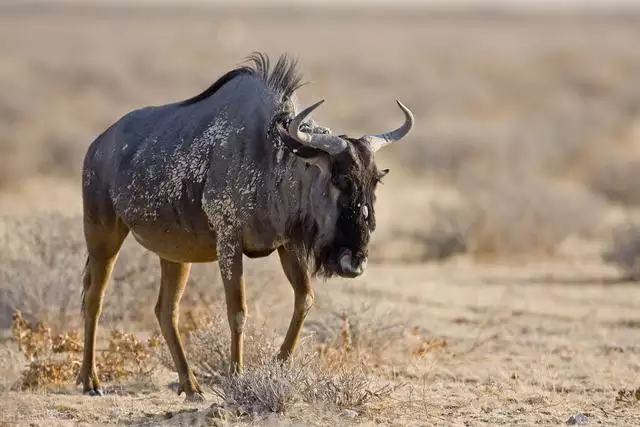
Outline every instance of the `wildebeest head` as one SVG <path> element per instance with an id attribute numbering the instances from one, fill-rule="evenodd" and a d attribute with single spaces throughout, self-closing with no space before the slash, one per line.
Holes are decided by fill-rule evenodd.
<path id="1" fill-rule="evenodd" d="M 362 274 L 367 261 L 370 237 L 375 228 L 375 213 L 374 208 L 376 187 L 389 170 L 379 170 L 375 162 L 374 153 L 385 146 L 394 143 L 409 133 L 413 125 L 414 119 L 410 110 L 397 100 L 398 105 L 405 115 L 405 122 L 397 129 L 380 135 L 367 135 L 356 139 L 345 135 L 336 136 L 323 133 L 315 133 L 303 132 L 300 128 L 305 118 L 324 101 L 320 101 L 297 114 L 290 122 L 286 130 L 281 129 L 292 151 L 309 163 L 318 166 L 321 176 L 316 183 L 319 187 L 313 193 L 310 207 L 313 223 L 307 249 L 314 255 L 316 272 L 328 276 L 336 274 L 345 277 L 356 277 Z"/>

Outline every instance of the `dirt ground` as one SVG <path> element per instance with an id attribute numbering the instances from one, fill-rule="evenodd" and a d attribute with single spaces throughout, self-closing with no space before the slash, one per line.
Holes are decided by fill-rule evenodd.
<path id="1" fill-rule="evenodd" d="M 640 287 L 616 266 L 605 262 L 601 255 L 614 228 L 637 217 L 636 160 L 640 151 L 640 56 L 635 42 L 640 35 L 640 14 L 562 15 L 410 12 L 261 11 L 173 8 L 77 8 L 0 6 L 0 425 L 467 425 L 560 425 L 574 417 L 591 425 L 640 425 Z M 393 169 L 378 193 L 377 229 L 367 274 L 355 280 L 334 279 L 316 284 L 317 300 L 304 334 L 315 349 L 312 332 L 345 307 L 360 314 L 371 338 L 348 363 L 366 365 L 368 381 L 398 387 L 364 408 L 293 405 L 284 413 L 221 417 L 224 399 L 209 390 L 203 404 L 186 403 L 171 387 L 178 375 L 160 365 L 140 376 L 106 384 L 106 397 L 86 397 L 70 382 L 25 391 L 16 386 L 28 364 L 9 331 L 12 308 L 45 320 L 58 330 L 77 325 L 83 252 L 81 231 L 80 166 L 87 144 L 111 122 L 137 106 L 169 102 L 194 95 L 253 50 L 295 53 L 312 83 L 299 91 L 301 103 L 327 98 L 316 118 L 338 132 L 376 132 L 394 125 L 400 118 L 393 101 L 398 98 L 415 111 L 417 127 L 408 139 L 379 157 L 379 166 Z M 108 292 L 101 334 L 116 326 L 145 337 L 154 329 L 153 304 L 157 289 L 157 264 L 128 243 Z M 248 262 L 249 316 L 265 322 L 278 340 L 286 329 L 294 299 L 274 259 Z M 218 302 L 222 290 L 213 265 L 196 267 L 182 307 L 187 310 L 209 297 Z M 141 305 L 148 315 L 127 318 L 127 310 Z M 381 332 L 380 323 L 397 327 L 392 335 Z M 632 268 L 638 254 L 625 252 Z"/>
<path id="2" fill-rule="evenodd" d="M 397 367 L 387 366 L 377 374 L 409 385 L 394 397 L 399 403 L 362 422 L 400 425 L 560 425 L 576 414 L 583 413 L 591 424 L 616 425 L 636 425 L 640 420 L 636 403 L 615 401 L 620 390 L 637 388 L 640 352 L 637 314 L 640 303 L 640 289 L 633 283 L 615 283 L 615 274 L 601 267 L 544 263 L 513 267 L 469 265 L 463 262 L 437 266 L 373 266 L 364 278 L 351 282 L 330 281 L 320 293 L 336 300 L 366 300 L 370 305 L 388 308 L 407 317 L 411 323 L 450 343 L 447 351 L 434 357 L 413 359 Z M 208 407 L 217 399 L 209 392 L 207 402 L 201 405 L 187 404 L 166 386 L 176 377 L 162 370 L 140 383 L 128 383 L 103 398 L 85 397 L 74 386 L 46 392 L 8 392 L 2 397 L 3 421 L 11 425 L 58 425 L 73 424 L 174 425 L 177 419 L 211 422 Z M 304 413 L 270 420 L 275 424 L 304 423 L 334 424 L 335 419 L 308 418 Z M 338 418 L 338 424 L 351 423 L 346 420 Z"/>

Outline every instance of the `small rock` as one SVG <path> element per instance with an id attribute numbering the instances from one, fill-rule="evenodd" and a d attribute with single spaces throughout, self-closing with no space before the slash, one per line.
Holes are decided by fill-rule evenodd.
<path id="1" fill-rule="evenodd" d="M 579 414 L 573 415 L 566 421 L 567 426 L 568 425 L 583 425 L 587 424 L 587 418 L 584 414 L 580 413 Z"/>
<path id="2" fill-rule="evenodd" d="M 348 409 L 345 409 L 340 415 L 340 416 L 348 418 L 355 418 L 359 415 L 356 411 Z"/>

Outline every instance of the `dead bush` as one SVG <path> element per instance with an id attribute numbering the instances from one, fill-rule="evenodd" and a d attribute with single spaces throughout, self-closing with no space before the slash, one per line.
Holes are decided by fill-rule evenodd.
<path id="1" fill-rule="evenodd" d="M 462 204 L 433 209 L 433 221 L 429 230 L 422 237 L 429 246 L 436 242 L 448 247 L 454 242 L 459 251 L 447 251 L 453 255 L 463 249 L 475 256 L 510 256 L 528 253 L 552 255 L 561 243 L 571 236 L 592 237 L 600 222 L 606 204 L 579 184 L 554 182 L 524 175 L 515 177 L 470 178 L 460 183 Z M 431 236 L 441 236 L 437 240 Z"/>
<path id="2" fill-rule="evenodd" d="M 299 355 L 284 364 L 264 354 L 258 363 L 248 366 L 241 376 L 224 376 L 213 388 L 217 395 L 223 399 L 227 405 L 242 413 L 255 417 L 267 413 L 284 413 L 293 409 L 298 405 L 308 406 L 318 406 L 335 411 L 345 409 L 363 411 L 374 401 L 389 397 L 400 386 L 384 385 L 376 385 L 374 379 L 358 364 L 346 365 L 336 369 L 329 369 L 319 354 L 309 352 L 303 347 Z"/>
<path id="3" fill-rule="evenodd" d="M 56 213 L 50 213 L 24 217 L 12 217 L 0 218 L 0 307 L 0 327 L 10 326 L 13 310 L 19 310 L 30 319 L 40 319 L 64 326 L 69 324 L 79 317 L 79 305 L 82 283 L 80 274 L 84 262 L 83 258 L 84 244 L 82 239 L 81 220 Z"/>
<path id="4" fill-rule="evenodd" d="M 627 206 L 636 206 L 640 205 L 640 191 L 637 184 L 640 166 L 640 159 L 621 156 L 613 157 L 609 156 L 604 160 L 594 165 L 585 179 L 588 186 L 595 192 L 602 195 L 612 202 L 621 204 Z"/>
<path id="5" fill-rule="evenodd" d="M 214 307 L 187 310 L 181 318 L 179 329 L 184 339 L 185 349 L 195 374 L 205 378 L 212 383 L 219 381 L 229 372 L 229 353 L 230 333 L 224 307 L 217 303 Z M 268 354 L 275 356 L 278 348 L 275 334 L 267 332 L 266 327 L 259 327 L 253 318 L 249 317 L 245 326 L 244 362 L 248 365 L 256 364 L 261 361 L 263 355 Z M 175 370 L 174 363 L 164 340 L 158 349 L 157 356 L 164 366 L 171 370 Z"/>
<path id="6" fill-rule="evenodd" d="M 636 280 L 640 280 L 640 223 L 634 222 L 629 222 L 616 228 L 612 232 L 612 236 L 608 246 L 602 253 L 602 258 L 604 262 L 614 265 L 620 269 L 626 279 Z"/>
<path id="7" fill-rule="evenodd" d="M 622 389 L 618 390 L 618 393 L 615 399 L 615 402 L 621 404 L 634 405 L 640 402 L 640 387 L 633 389 Z"/>
<path id="8" fill-rule="evenodd" d="M 307 378 L 303 395 L 306 402 L 311 404 L 320 403 L 324 405 L 340 409 L 362 410 L 373 401 L 388 397 L 401 386 L 388 384 L 382 385 L 376 385 L 371 377 L 361 365 L 346 365 L 336 371 L 326 369 L 326 365 L 322 363 L 317 366 L 317 370 Z"/>
<path id="9" fill-rule="evenodd" d="M 54 335 L 48 325 L 43 321 L 31 322 L 27 321 L 20 312 L 14 312 L 11 328 L 13 338 L 29 363 L 15 387 L 19 389 L 34 389 L 74 382 L 80 370 L 82 345 L 80 335 L 76 329 Z M 150 348 L 159 344 L 152 338 L 146 343 L 141 342 L 133 335 L 112 329 L 108 342 L 108 348 L 97 353 L 96 363 L 100 380 L 110 382 L 134 377 L 146 372 L 154 366 Z"/>
<path id="10" fill-rule="evenodd" d="M 305 392 L 305 387 L 300 388 L 313 374 L 309 363 L 280 363 L 273 360 L 273 355 L 264 355 L 261 359 L 247 366 L 246 370 L 242 375 L 236 376 L 222 375 L 213 387 L 214 392 L 223 399 L 226 404 L 241 412 L 255 416 L 270 412 L 275 413 L 284 413 L 294 405 L 303 401 L 301 392 Z"/>
<path id="11" fill-rule="evenodd" d="M 262 326 L 250 317 L 245 328 L 245 372 L 240 376 L 229 375 L 229 335 L 226 317 L 220 314 L 192 314 L 188 316 L 198 320 L 194 323 L 188 321 L 185 325 L 185 346 L 193 370 L 234 412 L 255 417 L 268 413 L 284 413 L 300 405 L 321 405 L 337 409 L 353 409 L 364 410 L 371 402 L 391 395 L 395 388 L 377 383 L 368 366 L 370 355 L 374 353 L 385 353 L 381 349 L 404 336 L 400 325 L 383 326 L 383 320 L 376 320 L 371 309 L 357 311 L 352 307 L 350 311 L 335 311 L 325 320 L 310 328 L 322 332 L 302 338 L 291 360 L 283 363 L 275 359 L 282 337 Z M 163 364 L 171 370 L 175 369 L 167 345 L 163 342 L 155 352 Z M 217 307 L 211 312 L 218 313 L 224 312 Z"/>
<path id="12" fill-rule="evenodd" d="M 317 310 L 323 313 L 310 319 L 305 323 L 305 331 L 309 332 L 308 341 L 322 357 L 325 364 L 333 368 L 341 366 L 346 363 L 361 362 L 380 362 L 381 358 L 389 356 L 389 351 L 380 353 L 379 348 L 390 348 L 404 349 L 404 343 L 408 326 L 403 315 L 396 312 L 383 312 L 378 308 L 367 304 L 335 306 L 329 301 L 328 306 L 323 309 L 321 302 Z"/>

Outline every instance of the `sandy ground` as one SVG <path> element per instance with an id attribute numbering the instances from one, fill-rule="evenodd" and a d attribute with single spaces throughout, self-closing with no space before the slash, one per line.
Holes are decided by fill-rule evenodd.
<path id="1" fill-rule="evenodd" d="M 640 289 L 631 283 L 616 283 L 615 272 L 591 264 L 541 263 L 516 266 L 480 266 L 461 261 L 439 266 L 378 266 L 370 268 L 365 277 L 354 282 L 331 281 L 319 290 L 322 299 L 330 294 L 332 300 L 357 300 L 407 316 L 412 324 L 450 344 L 448 350 L 434 357 L 412 359 L 398 368 L 388 366 L 378 372 L 380 376 L 407 385 L 397 393 L 398 408 L 361 421 L 398 425 L 556 425 L 564 423 L 571 415 L 583 413 L 591 424 L 634 425 L 640 422 L 636 404 L 615 401 L 620 389 L 636 389 L 640 363 L 637 313 L 640 308 Z M 218 400 L 210 393 L 206 404 L 198 405 L 185 403 L 166 386 L 175 376 L 163 371 L 143 381 L 124 384 L 104 398 L 84 397 L 74 388 L 45 392 L 7 392 L 2 399 L 2 420 L 11 425 L 119 424 L 124 425 L 174 425 L 177 419 L 190 420 L 200 423 L 214 422 L 207 407 Z M 273 419 L 275 424 L 303 422 L 326 424 L 330 420 L 306 419 L 304 414 Z M 338 424 L 350 421 L 338 418 Z"/>

